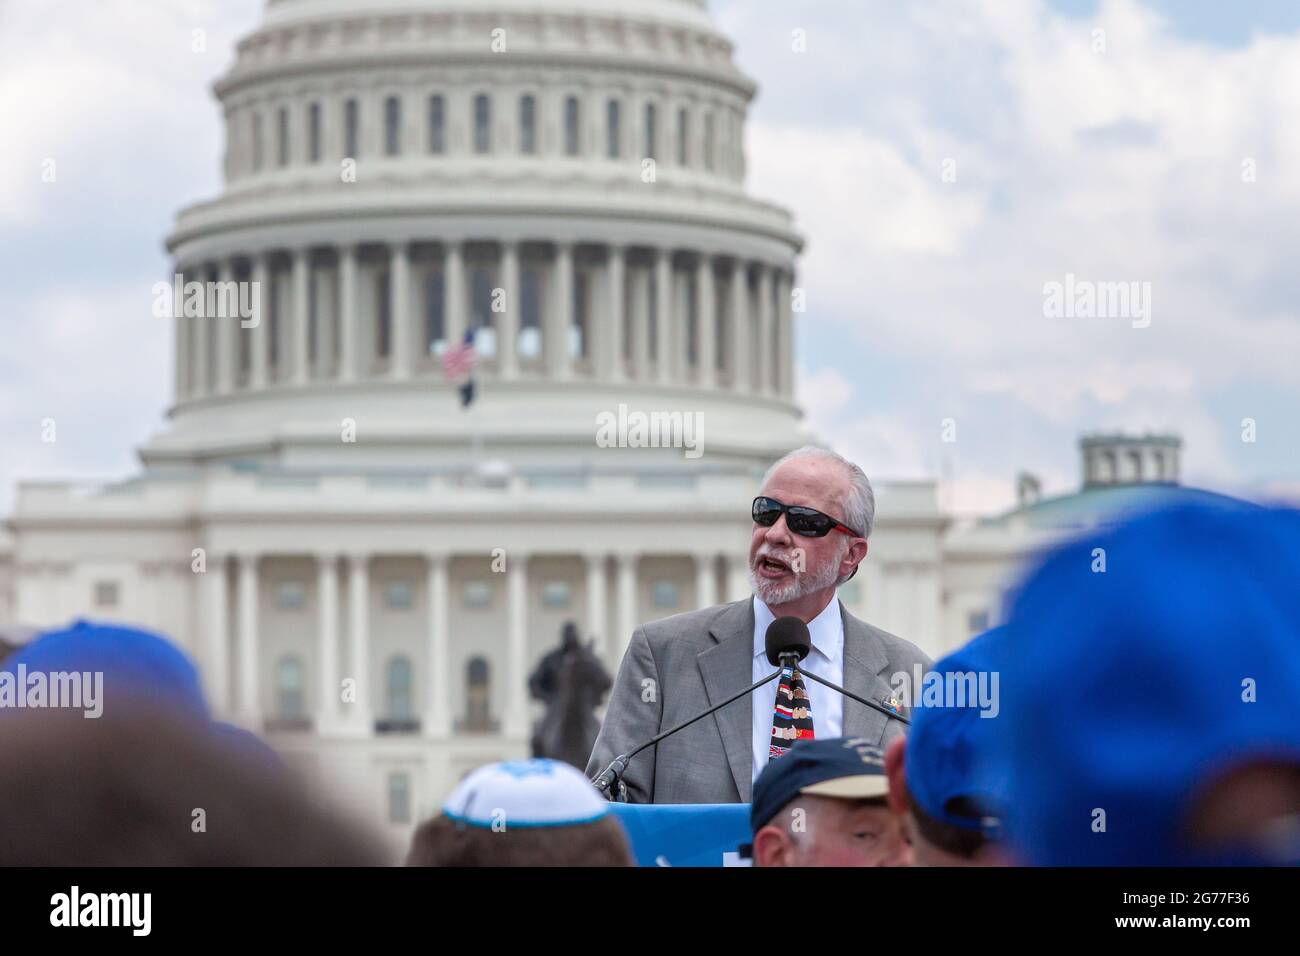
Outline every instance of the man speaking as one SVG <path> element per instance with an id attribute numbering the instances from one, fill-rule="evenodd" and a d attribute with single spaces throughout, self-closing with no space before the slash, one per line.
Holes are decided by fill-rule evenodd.
<path id="1" fill-rule="evenodd" d="M 767 628 L 777 617 L 796 616 L 808 625 L 812 647 L 801 668 L 889 709 L 893 693 L 888 681 L 891 674 L 929 668 L 930 660 L 914 645 L 852 617 L 835 598 L 836 588 L 850 578 L 866 555 L 874 516 L 874 495 L 862 469 L 827 449 L 807 445 L 787 455 L 770 468 L 752 505 L 753 529 L 748 560 L 753 598 L 706 608 L 645 624 L 635 632 L 621 664 L 607 711 L 587 768 L 589 777 L 600 773 L 613 758 L 739 692 L 774 671 L 764 651 Z M 799 670 L 769 683 L 633 757 L 623 776 L 630 802 L 721 803 L 750 801 L 754 780 L 770 758 L 782 754 L 801 738 L 861 737 L 882 747 L 903 730 L 901 723 L 804 677 Z"/>

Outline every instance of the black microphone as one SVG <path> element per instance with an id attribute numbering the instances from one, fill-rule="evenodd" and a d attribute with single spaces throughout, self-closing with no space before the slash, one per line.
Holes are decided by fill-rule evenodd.
<path id="1" fill-rule="evenodd" d="M 653 737 L 630 752 L 616 757 L 603 772 L 591 781 L 597 790 L 607 795 L 613 787 L 616 798 L 624 797 L 621 779 L 631 759 L 640 752 L 774 680 L 782 672 L 778 669 L 749 687 L 682 723 Z M 765 634 L 765 646 L 769 661 L 779 668 L 787 665 L 782 662 L 788 659 L 792 667 L 811 650 L 811 641 L 806 624 L 796 617 L 785 617 L 771 622 Z"/>
<path id="2" fill-rule="evenodd" d="M 792 654 L 796 658 L 795 663 L 804 659 L 811 650 L 811 639 L 807 624 L 795 616 L 787 616 L 775 620 L 769 625 L 765 637 L 766 656 L 770 664 L 777 667 L 785 666 L 784 658 Z"/>

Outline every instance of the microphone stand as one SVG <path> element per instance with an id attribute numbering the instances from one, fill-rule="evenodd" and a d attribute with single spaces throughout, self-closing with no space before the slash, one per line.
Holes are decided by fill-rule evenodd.
<path id="1" fill-rule="evenodd" d="M 602 773 L 592 780 L 593 786 L 610 800 L 618 802 L 627 802 L 626 787 L 621 779 L 631 759 L 644 750 L 737 700 L 749 694 L 778 677 L 783 672 L 779 669 L 745 689 L 684 722 L 661 733 L 637 747 L 629 753 L 616 757 Z M 798 655 L 792 655 L 797 662 Z"/>
<path id="2" fill-rule="evenodd" d="M 803 677 L 808 678 L 843 695 L 906 725 L 910 725 L 910 719 L 879 704 L 866 699 L 820 677 L 806 670 L 800 668 L 799 672 Z"/>

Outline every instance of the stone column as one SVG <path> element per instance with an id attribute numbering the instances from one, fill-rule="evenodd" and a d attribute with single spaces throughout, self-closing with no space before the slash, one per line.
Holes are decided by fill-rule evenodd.
<path id="1" fill-rule="evenodd" d="M 728 555 L 726 559 L 727 587 L 727 601 L 736 601 L 751 596 L 752 592 L 748 577 L 748 560 L 746 555 Z"/>
<path id="2" fill-rule="evenodd" d="M 591 323 L 595 332 L 594 353 L 597 357 L 596 376 L 598 380 L 622 381 L 625 377 L 624 353 L 624 322 L 626 263 L 626 250 L 623 246 L 610 245 L 608 249 L 607 280 L 607 320 L 603 323 L 595 322 Z"/>
<path id="3" fill-rule="evenodd" d="M 451 733 L 450 671 L 451 663 L 449 645 L 450 637 L 449 556 L 443 553 L 432 553 L 426 556 L 427 566 L 426 592 L 428 616 L 427 675 L 425 695 L 426 703 L 423 727 L 426 736 L 445 737 Z"/>
<path id="4" fill-rule="evenodd" d="M 174 319 L 176 340 L 175 357 L 175 392 L 177 401 L 181 402 L 190 397 L 192 387 L 191 358 L 192 319 L 183 315 L 183 303 L 180 303 L 175 311 L 180 311 L 180 316 Z"/>
<path id="5" fill-rule="evenodd" d="M 731 352 L 732 388 L 738 391 L 750 391 L 750 354 L 747 269 L 745 261 L 737 259 L 733 264 L 730 280 L 729 303 L 729 316 Z"/>
<path id="6" fill-rule="evenodd" d="M 339 338 L 339 379 L 346 382 L 354 380 L 358 374 L 358 337 L 356 307 L 357 271 L 357 246 L 345 245 L 338 248 L 338 292 L 337 307 Z"/>
<path id="7" fill-rule="evenodd" d="M 208 552 L 206 569 L 203 573 L 204 679 L 211 707 L 215 715 L 224 717 L 230 714 L 230 659 L 228 625 L 229 616 L 227 563 L 226 556 Z"/>
<path id="8" fill-rule="evenodd" d="M 336 373 L 333 363 L 335 352 L 335 319 L 337 312 L 337 302 L 330 293 L 332 284 L 327 269 L 322 268 L 315 270 L 311 280 L 315 289 L 315 313 L 313 319 L 316 331 L 316 351 L 313 376 L 323 379 L 333 378 Z"/>
<path id="9" fill-rule="evenodd" d="M 340 692 L 338 628 L 339 606 L 338 558 L 332 554 L 317 556 L 318 656 L 318 695 L 316 729 L 317 733 L 332 733 L 338 727 Z"/>
<path id="10" fill-rule="evenodd" d="M 369 556 L 364 554 L 348 555 L 349 597 L 349 664 L 355 685 L 356 698 L 350 709 L 348 723 L 353 734 L 368 735 L 372 732 L 372 690 L 369 674 L 370 648 L 369 621 Z"/>
<path id="11" fill-rule="evenodd" d="M 309 320 L 311 265 L 309 248 L 302 248 L 294 251 L 292 261 L 292 306 L 291 381 L 296 385 L 305 385 L 310 378 L 309 355 Z"/>
<path id="12" fill-rule="evenodd" d="M 608 630 L 606 590 L 606 556 L 602 553 L 586 555 L 586 568 L 587 628 L 590 634 L 594 636 L 596 653 L 602 657 L 607 657 L 607 649 L 611 644 Z"/>
<path id="13" fill-rule="evenodd" d="M 782 397 L 790 399 L 793 395 L 793 318 L 791 297 L 793 286 L 793 275 L 783 272 L 776 281 L 777 299 L 776 307 L 777 323 L 776 348 L 777 352 L 776 392 Z"/>
<path id="14" fill-rule="evenodd" d="M 637 555 L 630 553 L 621 553 L 616 556 L 616 566 L 617 632 L 607 646 L 610 662 L 615 665 L 620 661 L 638 624 L 637 619 Z"/>
<path id="15" fill-rule="evenodd" d="M 512 552 L 507 573 L 507 601 L 508 622 L 507 626 L 506 709 L 504 727 L 506 735 L 523 737 L 527 732 L 527 630 L 528 612 L 527 601 L 528 589 L 527 568 L 528 556 Z"/>
<path id="16" fill-rule="evenodd" d="M 716 553 L 710 552 L 705 552 L 695 555 L 696 585 L 696 604 L 697 608 L 709 607 L 717 603 L 717 594 Z"/>
<path id="17" fill-rule="evenodd" d="M 662 384 L 673 382 L 676 364 L 674 360 L 679 331 L 673 326 L 673 300 L 674 296 L 672 260 L 671 249 L 657 249 L 655 253 L 655 266 L 657 353 L 658 380 Z"/>
<path id="18" fill-rule="evenodd" d="M 643 380 L 649 376 L 649 310 L 650 276 L 647 270 L 635 269 L 630 273 L 632 318 L 631 327 L 632 340 L 631 373 L 637 380 Z"/>
<path id="19" fill-rule="evenodd" d="M 253 390 L 266 388 L 267 383 L 268 361 L 268 340 L 270 332 L 273 288 L 270 280 L 269 257 L 267 253 L 259 253 L 253 258 L 252 279 L 254 291 L 253 300 L 256 304 L 257 325 L 244 330 L 250 337 L 250 363 L 249 388 Z"/>
<path id="20" fill-rule="evenodd" d="M 569 353 L 568 340 L 574 312 L 574 277 L 573 246 L 567 243 L 556 243 L 553 271 L 554 292 L 546 326 L 547 332 L 544 351 L 548 373 L 553 380 L 563 380 L 571 377 L 571 365 Z"/>
<path id="21" fill-rule="evenodd" d="M 245 553 L 237 556 L 238 576 L 238 602 L 239 712 L 242 723 L 250 730 L 261 732 L 260 663 L 258 555 Z"/>
<path id="22" fill-rule="evenodd" d="M 498 314 L 498 362 L 499 376 L 503 379 L 514 379 L 518 374 L 517 345 L 522 313 L 519 252 L 518 244 L 507 241 L 501 245 L 500 279 L 504 297 L 505 311 Z"/>
<path id="23" fill-rule="evenodd" d="M 773 274 L 770 266 L 763 264 L 759 268 L 758 298 L 759 334 L 758 360 L 759 364 L 757 380 L 760 393 L 769 395 L 775 393 L 776 385 L 773 372 L 774 364 L 774 327 Z"/>
<path id="24" fill-rule="evenodd" d="M 235 283 L 234 294 L 225 297 L 226 314 L 219 314 L 209 320 L 215 323 L 216 367 L 215 391 L 220 395 L 230 394 L 234 387 L 238 339 L 241 329 L 238 288 L 233 261 L 227 260 L 219 265 L 218 282 L 223 285 Z"/>
<path id="25" fill-rule="evenodd" d="M 701 253 L 697 259 L 695 271 L 696 280 L 695 285 L 697 325 L 697 383 L 704 387 L 712 387 L 716 378 L 716 345 L 717 339 L 716 318 L 716 303 L 712 257 L 707 253 Z"/>
<path id="26" fill-rule="evenodd" d="M 459 345 L 465 334 L 468 315 L 465 292 L 465 271 L 462 245 L 458 240 L 444 244 L 444 326 L 445 348 L 453 348 Z"/>
<path id="27" fill-rule="evenodd" d="M 390 246 L 389 292 L 390 348 L 389 362 L 390 376 L 396 379 L 405 379 L 411 376 L 412 342 L 410 296 L 411 289 L 410 250 L 408 244 L 400 242 Z"/>

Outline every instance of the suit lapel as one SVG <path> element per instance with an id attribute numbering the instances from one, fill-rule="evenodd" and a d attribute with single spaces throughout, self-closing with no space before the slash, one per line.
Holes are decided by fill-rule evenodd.
<path id="1" fill-rule="evenodd" d="M 881 676 L 888 666 L 888 658 L 877 641 L 873 640 L 864 623 L 848 614 L 841 606 L 844 631 L 844 649 L 843 686 L 848 690 L 881 704 L 881 698 L 890 694 L 891 687 Z M 888 720 L 884 715 L 849 698 L 845 698 L 843 704 L 843 732 L 846 737 L 858 737 L 873 740 L 878 744 L 883 737 Z"/>
<path id="2" fill-rule="evenodd" d="M 730 604 L 713 622 L 709 630 L 716 643 L 696 656 L 711 707 L 752 685 L 753 647 L 753 607 L 750 599 Z M 745 697 L 713 714 L 720 734 L 730 769 L 743 802 L 750 802 L 752 789 L 752 703 L 750 697 Z"/>

